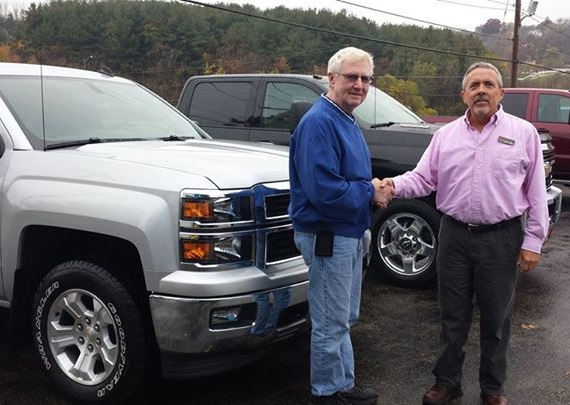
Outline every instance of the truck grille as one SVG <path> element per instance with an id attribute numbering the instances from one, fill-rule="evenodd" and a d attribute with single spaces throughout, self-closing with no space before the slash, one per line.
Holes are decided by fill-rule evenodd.
<path id="1" fill-rule="evenodd" d="M 545 180 L 547 189 L 551 187 L 553 183 L 553 171 L 552 169 L 555 162 L 555 155 L 554 148 L 551 137 L 548 131 L 544 131 L 538 130 L 541 141 L 541 147 L 543 155 L 543 159 L 545 166 L 546 176 Z"/>
<path id="2" fill-rule="evenodd" d="M 300 252 L 297 249 L 294 242 L 294 233 L 292 229 L 287 229 L 285 230 L 276 232 L 268 233 L 266 240 L 266 264 L 272 264 L 295 257 L 300 256 Z"/>
<path id="3" fill-rule="evenodd" d="M 184 268 L 206 270 L 220 270 L 254 265 L 261 269 L 290 260 L 299 258 L 300 254 L 295 245 L 291 220 L 288 215 L 288 208 L 290 200 L 289 185 L 288 182 L 258 184 L 250 189 L 226 191 L 183 190 L 180 201 L 187 202 L 188 210 L 192 214 L 192 210 L 209 204 L 213 207 L 209 218 L 187 216 L 181 220 L 179 235 L 181 251 L 181 263 Z"/>
<path id="4" fill-rule="evenodd" d="M 299 257 L 300 253 L 295 246 L 291 221 L 288 215 L 288 208 L 290 200 L 290 195 L 289 190 L 278 190 L 264 186 L 256 186 L 254 189 L 254 201 L 263 201 L 263 211 L 256 207 L 256 212 L 264 212 L 263 218 L 257 218 L 257 222 L 263 222 L 276 225 L 267 227 L 260 231 L 257 239 L 258 243 L 258 253 L 256 262 L 256 266 L 260 268 L 275 264 Z M 260 198 L 259 194 L 263 194 L 263 199 Z"/>
<path id="5" fill-rule="evenodd" d="M 288 214 L 288 208 L 290 200 L 290 194 L 288 193 L 269 195 L 265 197 L 265 215 L 267 219 L 269 219 L 287 216 Z"/>
<path id="6" fill-rule="evenodd" d="M 554 154 L 553 152 L 551 157 L 546 154 L 544 156 L 544 160 L 546 175 L 545 182 L 546 180 L 546 185 L 547 189 L 551 187 L 553 183 L 553 170 L 552 170 L 554 163 Z"/>

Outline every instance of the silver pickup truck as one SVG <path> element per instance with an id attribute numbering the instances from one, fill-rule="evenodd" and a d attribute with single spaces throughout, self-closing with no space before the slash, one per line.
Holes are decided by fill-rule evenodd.
<path id="1" fill-rule="evenodd" d="M 207 375 L 238 367 L 257 358 L 271 343 L 302 333 L 307 327 L 307 269 L 294 246 L 291 223 L 287 213 L 289 196 L 287 148 L 256 143 L 213 140 L 163 99 L 138 84 L 111 74 L 37 65 L 0 63 L 0 305 L 10 312 L 10 335 L 15 344 L 32 340 L 42 365 L 54 384 L 75 401 L 117 402 L 129 396 L 146 373 L 176 378 Z"/>

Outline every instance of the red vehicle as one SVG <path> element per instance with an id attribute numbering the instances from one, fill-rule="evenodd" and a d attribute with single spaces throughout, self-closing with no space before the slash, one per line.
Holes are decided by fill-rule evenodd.
<path id="1" fill-rule="evenodd" d="M 547 132 L 551 135 L 555 151 L 554 180 L 570 186 L 570 91 L 561 89 L 531 88 L 505 88 L 505 95 L 502 103 L 505 111 L 530 121 L 540 132 Z M 457 117 L 443 116 L 427 116 L 422 118 L 431 123 L 449 122 Z"/>

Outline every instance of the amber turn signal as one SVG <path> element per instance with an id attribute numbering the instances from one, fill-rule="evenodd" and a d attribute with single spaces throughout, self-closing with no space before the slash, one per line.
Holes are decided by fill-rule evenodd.
<path id="1" fill-rule="evenodd" d="M 183 219 L 187 220 L 198 219 L 208 219 L 212 218 L 214 214 L 213 210 L 213 206 L 211 201 L 196 201 L 184 200 L 183 203 Z"/>

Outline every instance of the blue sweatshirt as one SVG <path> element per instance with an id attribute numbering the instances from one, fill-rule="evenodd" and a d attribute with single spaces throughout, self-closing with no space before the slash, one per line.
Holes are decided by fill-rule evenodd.
<path id="1" fill-rule="evenodd" d="M 374 188 L 371 183 L 371 160 L 369 150 L 360 129 L 352 116 L 346 113 L 325 96 L 321 96 L 301 120 L 291 139 L 289 165 L 291 192 L 291 201 L 289 209 L 295 231 L 314 233 L 318 228 L 329 228 L 337 235 L 348 237 L 360 238 L 371 223 L 372 208 L 371 203 L 374 196 Z"/>

